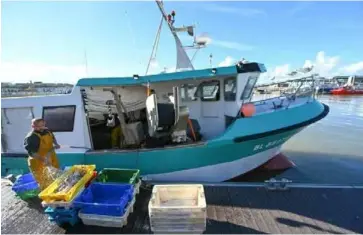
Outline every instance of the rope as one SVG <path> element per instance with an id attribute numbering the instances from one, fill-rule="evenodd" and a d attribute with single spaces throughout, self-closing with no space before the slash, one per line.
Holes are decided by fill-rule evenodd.
<path id="1" fill-rule="evenodd" d="M 190 119 L 188 117 L 188 124 L 191 130 L 194 140 L 195 141 L 196 141 L 196 137 L 192 123 Z"/>
<path id="2" fill-rule="evenodd" d="M 147 74 L 149 70 L 152 58 L 156 56 L 156 52 L 159 42 L 160 35 L 162 27 L 162 23 L 163 23 L 164 18 L 162 15 L 158 30 L 156 36 L 155 40 L 151 54 L 148 64 L 145 75 L 147 75 Z"/>

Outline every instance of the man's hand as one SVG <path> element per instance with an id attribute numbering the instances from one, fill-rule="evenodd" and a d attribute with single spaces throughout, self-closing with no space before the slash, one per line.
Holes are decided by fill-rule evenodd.
<path id="1" fill-rule="evenodd" d="M 35 159 L 42 161 L 43 158 L 38 154 L 36 153 L 34 153 L 30 156 L 33 157 Z"/>
<path id="2" fill-rule="evenodd" d="M 55 149 L 59 149 L 60 147 L 60 145 L 59 144 L 55 144 L 54 147 Z"/>
<path id="3" fill-rule="evenodd" d="M 48 166 L 52 165 L 50 163 L 50 159 L 46 157 L 44 160 L 44 164 L 47 166 Z"/>
<path id="4" fill-rule="evenodd" d="M 50 160 L 52 159 L 50 159 L 52 151 L 49 151 L 46 155 L 44 160 L 44 164 L 48 166 L 50 166 L 50 162 L 51 164 Z"/>

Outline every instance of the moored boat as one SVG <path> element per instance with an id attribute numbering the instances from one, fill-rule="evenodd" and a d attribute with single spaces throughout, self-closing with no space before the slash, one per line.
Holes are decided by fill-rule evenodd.
<path id="1" fill-rule="evenodd" d="M 341 87 L 331 90 L 331 94 L 336 95 L 363 95 L 363 84 L 361 83 L 356 83 L 355 78 L 355 76 L 351 76 L 350 78 L 349 76 L 347 83 Z"/>
<path id="2" fill-rule="evenodd" d="M 339 88 L 331 90 L 331 94 L 336 95 L 363 95 L 363 89 L 355 89 L 352 87 L 342 87 L 340 88 Z"/>
<path id="3" fill-rule="evenodd" d="M 335 89 L 339 88 L 339 86 L 337 82 L 332 79 L 327 79 L 323 78 L 315 81 L 316 85 L 318 89 L 318 94 L 330 94 L 331 91 Z"/>
<path id="4" fill-rule="evenodd" d="M 5 175 L 16 171 L 21 173 L 28 172 L 27 155 L 23 147 L 23 138 L 29 130 L 31 118 L 42 117 L 46 122 L 49 129 L 54 132 L 59 143 L 64 145 L 56 151 L 61 165 L 66 166 L 78 164 L 95 164 L 98 169 L 117 167 L 139 169 L 144 180 L 221 182 L 248 172 L 265 163 L 280 153 L 281 147 L 286 141 L 309 125 L 325 117 L 329 112 L 329 107 L 314 99 L 311 90 L 304 91 L 302 95 L 298 95 L 301 87 L 297 87 L 296 92 L 265 100 L 251 101 L 253 89 L 261 73 L 267 72 L 262 63 L 242 61 L 230 66 L 195 70 L 176 33 L 186 32 L 193 37 L 193 26 L 178 28 L 173 27 L 175 22 L 165 12 L 162 2 L 157 0 L 158 6 L 176 42 L 177 48 L 177 71 L 144 76 L 118 77 L 83 78 L 78 81 L 71 94 L 38 97 L 6 98 L 2 99 L 2 174 Z M 116 124 L 118 119 L 122 135 L 117 141 L 117 146 L 112 146 L 112 131 Z M 195 44 L 199 49 L 203 43 L 199 41 Z"/>

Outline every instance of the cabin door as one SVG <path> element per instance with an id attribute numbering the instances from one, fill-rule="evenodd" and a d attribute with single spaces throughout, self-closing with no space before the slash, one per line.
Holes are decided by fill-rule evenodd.
<path id="1" fill-rule="evenodd" d="M 34 117 L 33 111 L 32 107 L 27 107 L 23 108 L 5 108 L 1 109 L 2 113 L 1 112 L 2 118 L 1 117 L 2 131 L 2 144 L 4 144 L 2 148 L 2 152 L 24 152 L 24 139 L 27 133 L 31 131 L 31 121 Z"/>
<path id="2" fill-rule="evenodd" d="M 199 87 L 200 91 L 199 95 L 201 104 L 201 123 L 200 121 L 202 135 L 207 139 L 213 138 L 219 135 L 223 132 L 224 128 L 224 121 L 223 119 L 224 115 L 223 102 L 221 98 L 221 91 L 220 81 L 209 81 L 207 82 L 203 82 Z"/>

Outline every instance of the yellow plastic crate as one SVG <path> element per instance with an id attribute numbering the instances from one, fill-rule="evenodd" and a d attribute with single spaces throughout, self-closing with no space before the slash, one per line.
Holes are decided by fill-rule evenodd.
<path id="1" fill-rule="evenodd" d="M 65 201 L 67 202 L 72 200 L 74 196 L 78 193 L 93 176 L 93 172 L 97 166 L 93 165 L 74 165 L 66 172 L 58 178 L 38 195 L 42 200 L 46 202 L 57 201 Z M 55 192 L 61 184 L 68 176 L 72 174 L 77 170 L 83 169 L 81 168 L 86 168 L 86 173 L 71 189 L 66 192 Z"/>

